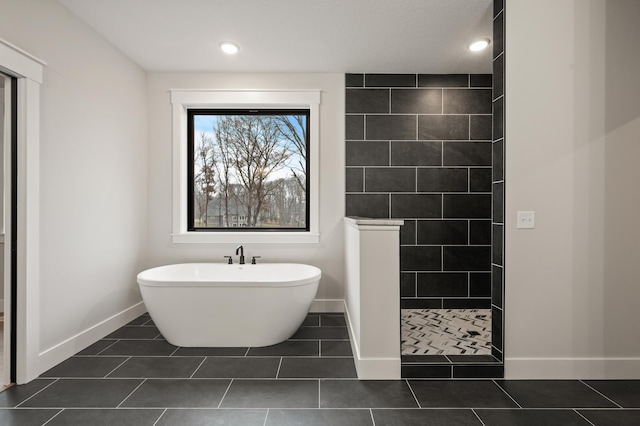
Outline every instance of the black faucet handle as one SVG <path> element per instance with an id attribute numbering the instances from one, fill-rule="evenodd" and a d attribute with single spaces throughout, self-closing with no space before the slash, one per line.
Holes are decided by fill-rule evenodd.
<path id="1" fill-rule="evenodd" d="M 232 257 L 233 256 L 224 256 L 224 258 L 228 258 L 228 262 L 226 263 L 230 264 L 233 264 Z"/>
<path id="2" fill-rule="evenodd" d="M 251 264 L 257 264 L 256 259 L 258 259 L 262 257 L 260 256 L 252 256 L 252 259 Z"/>

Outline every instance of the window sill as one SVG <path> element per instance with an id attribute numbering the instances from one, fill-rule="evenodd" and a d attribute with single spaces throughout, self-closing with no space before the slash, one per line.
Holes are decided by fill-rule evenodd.
<path id="1" fill-rule="evenodd" d="M 306 232 L 208 232 L 184 232 L 186 233 L 172 234 L 172 243 L 181 244 L 203 244 L 226 243 L 240 244 L 249 243 L 286 243 L 315 244 L 319 243 L 319 234 Z"/>

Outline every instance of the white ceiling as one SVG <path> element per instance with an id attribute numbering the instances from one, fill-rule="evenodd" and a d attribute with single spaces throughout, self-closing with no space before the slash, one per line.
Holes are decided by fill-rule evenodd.
<path id="1" fill-rule="evenodd" d="M 492 0 L 57 0 L 70 10 L 147 71 L 270 72 L 360 72 L 415 73 L 491 73 L 490 48 L 481 53 L 471 53 L 465 48 L 470 39 L 477 37 L 492 38 L 491 18 Z M 220 52 L 218 43 L 229 40 L 237 43 L 241 50 L 236 56 L 230 57 Z"/>

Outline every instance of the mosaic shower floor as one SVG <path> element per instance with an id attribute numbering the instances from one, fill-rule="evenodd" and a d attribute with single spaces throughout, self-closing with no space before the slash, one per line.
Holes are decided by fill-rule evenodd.
<path id="1" fill-rule="evenodd" d="M 402 309 L 401 315 L 402 345 L 402 355 L 491 355 L 491 309 Z"/>

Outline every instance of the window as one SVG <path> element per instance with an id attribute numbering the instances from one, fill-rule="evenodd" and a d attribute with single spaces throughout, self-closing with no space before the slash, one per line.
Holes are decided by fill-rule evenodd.
<path id="1" fill-rule="evenodd" d="M 172 243 L 319 243 L 319 116 L 320 90 L 172 90 L 171 95 L 173 126 L 173 208 Z M 264 155 L 265 149 L 257 149 L 253 154 L 241 152 L 252 147 L 240 137 L 228 138 L 232 131 L 241 134 L 244 126 L 252 129 L 253 133 L 246 133 L 245 138 L 271 138 L 271 155 Z M 288 124 L 296 124 L 295 133 L 287 128 Z M 297 138 L 305 142 L 297 146 L 292 142 Z M 253 146 L 259 148 L 257 141 Z"/>
<path id="2" fill-rule="evenodd" d="M 309 213 L 307 206 L 309 183 L 307 176 L 309 153 L 309 109 L 187 109 L 188 125 L 188 172 L 187 187 L 188 195 L 187 230 L 200 232 L 225 231 L 236 227 L 243 231 L 309 231 Z"/>

